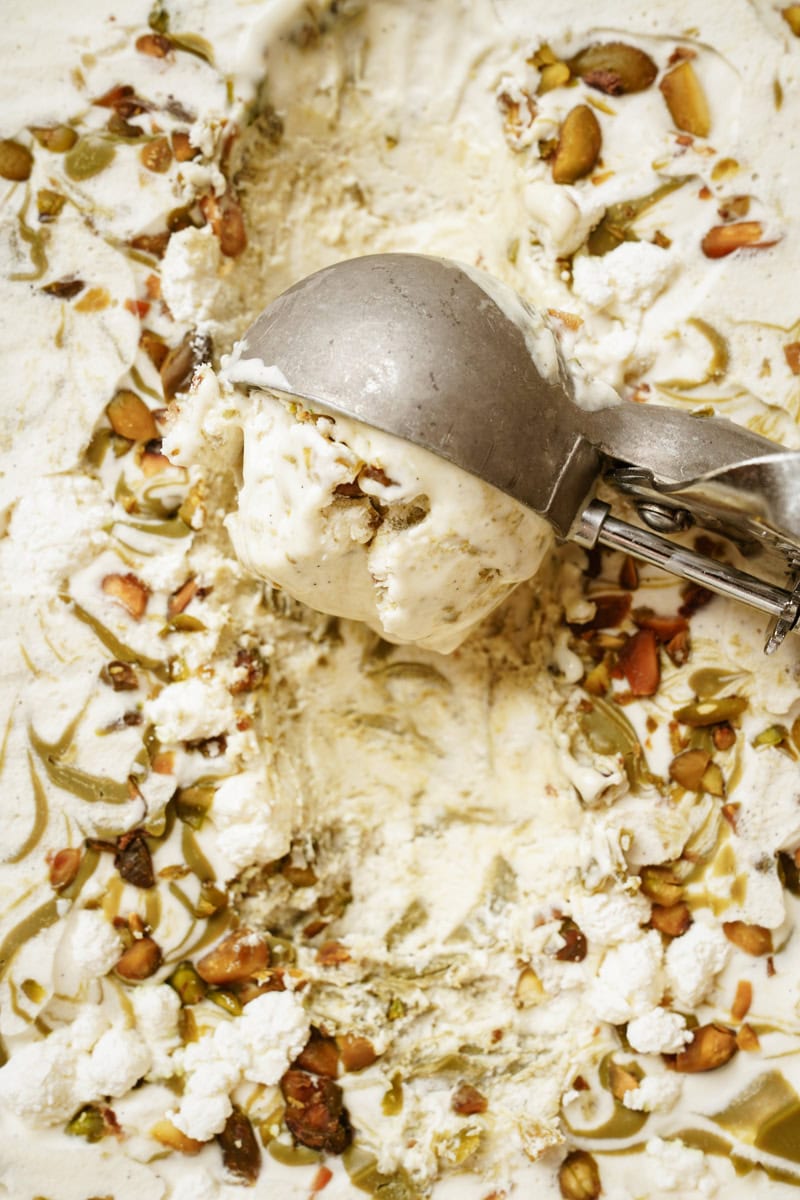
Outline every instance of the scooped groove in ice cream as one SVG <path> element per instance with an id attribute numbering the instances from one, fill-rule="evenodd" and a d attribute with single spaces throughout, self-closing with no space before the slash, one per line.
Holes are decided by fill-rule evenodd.
<path id="1" fill-rule="evenodd" d="M 241 407 L 244 438 L 243 480 L 238 497 L 238 510 L 226 520 L 238 558 L 246 569 L 286 590 L 293 597 L 325 613 L 361 620 L 392 643 L 413 643 L 445 653 L 455 650 L 474 626 L 506 597 L 516 584 L 535 575 L 553 541 L 547 522 L 502 493 L 423 449 L 350 419 L 320 414 L 263 390 L 251 390 Z"/>

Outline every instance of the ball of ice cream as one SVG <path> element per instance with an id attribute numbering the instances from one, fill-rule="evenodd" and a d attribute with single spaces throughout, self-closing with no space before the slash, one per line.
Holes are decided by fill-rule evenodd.
<path id="1" fill-rule="evenodd" d="M 251 390 L 242 411 L 244 442 L 243 479 L 236 512 L 226 520 L 238 558 L 249 571 L 282 587 L 291 596 L 322 612 L 363 621 L 389 641 L 416 644 L 445 653 L 455 650 L 475 625 L 509 594 L 516 584 L 534 575 L 553 541 L 546 521 L 497 490 L 421 448 L 346 418 L 312 413 L 300 403 L 260 390 Z"/>

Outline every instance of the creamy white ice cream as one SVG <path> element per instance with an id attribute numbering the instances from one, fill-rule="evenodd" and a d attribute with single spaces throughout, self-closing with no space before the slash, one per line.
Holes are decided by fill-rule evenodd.
<path id="1" fill-rule="evenodd" d="M 246 569 L 286 590 L 291 596 L 322 612 L 363 621 L 392 643 L 413 643 L 445 653 L 454 650 L 482 618 L 495 608 L 517 583 L 534 575 L 554 540 L 547 522 L 488 485 L 445 463 L 427 451 L 343 417 L 329 418 L 262 392 L 250 390 L 242 414 L 244 458 L 236 511 L 226 522 L 238 557 Z"/>

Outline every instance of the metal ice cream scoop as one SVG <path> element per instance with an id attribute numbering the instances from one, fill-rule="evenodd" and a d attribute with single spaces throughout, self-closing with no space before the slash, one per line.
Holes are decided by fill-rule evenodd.
<path id="1" fill-rule="evenodd" d="M 722 418 L 697 416 L 663 406 L 622 401 L 591 410 L 576 401 L 576 386 L 556 354 L 544 370 L 540 352 L 542 319 L 512 290 L 486 274 L 446 259 L 410 254 L 382 254 L 344 261 L 301 280 L 267 307 L 248 330 L 235 357 L 232 379 L 269 386 L 420 445 L 502 490 L 549 521 L 558 536 L 589 548 L 600 542 L 771 614 L 766 653 L 773 651 L 800 620 L 800 456 Z M 693 551 L 666 537 L 694 525 L 734 539 L 759 573 L 752 575 Z M 642 526 L 620 519 L 594 495 L 600 480 L 633 503 Z"/>

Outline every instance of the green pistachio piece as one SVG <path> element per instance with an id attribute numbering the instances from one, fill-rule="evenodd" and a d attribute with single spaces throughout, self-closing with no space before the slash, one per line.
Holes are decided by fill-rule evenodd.
<path id="1" fill-rule="evenodd" d="M 79 1111 L 66 1126 L 66 1133 L 71 1136 L 81 1137 L 92 1143 L 100 1141 L 107 1133 L 106 1123 L 101 1111 L 94 1106 L 88 1105 Z"/>
<path id="2" fill-rule="evenodd" d="M 193 964 L 187 960 L 178 964 L 178 965 L 166 981 L 177 992 L 183 1005 L 188 1006 L 196 1004 L 206 996 L 207 990 L 206 985 L 197 972 Z"/>

